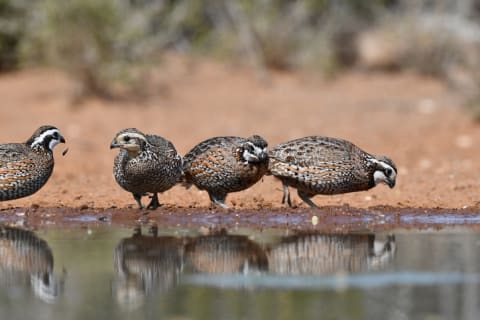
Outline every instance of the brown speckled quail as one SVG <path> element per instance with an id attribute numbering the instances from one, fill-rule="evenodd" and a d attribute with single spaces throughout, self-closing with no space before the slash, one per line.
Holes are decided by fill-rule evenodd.
<path id="1" fill-rule="evenodd" d="M 28 196 L 39 190 L 47 181 L 51 175 L 54 166 L 53 149 L 58 143 L 64 143 L 65 140 L 57 128 L 48 125 L 39 127 L 25 143 L 16 143 L 0 144 L 0 201 L 11 200 Z"/>
<path id="2" fill-rule="evenodd" d="M 267 171 L 268 167 L 267 143 L 261 136 L 255 135 L 246 139 L 232 136 L 216 137 L 206 140 L 198 144 L 184 156 L 184 177 L 187 186 L 193 184 L 201 190 L 206 190 L 212 202 L 224 208 L 228 208 L 225 204 L 225 200 L 228 193 L 240 191 L 248 188 L 260 180 Z"/>
<path id="3" fill-rule="evenodd" d="M 296 188 L 300 198 L 312 207 L 316 207 L 310 198 L 318 194 L 330 195 L 367 190 L 374 187 L 379 183 L 385 183 L 392 189 L 395 185 L 397 170 L 392 160 L 384 156 L 375 156 L 365 152 L 352 143 L 342 139 L 318 136 L 310 136 L 279 144 L 269 151 L 269 173 L 282 181 L 284 192 L 282 203 L 286 203 L 291 206 L 288 186 Z"/>
<path id="4" fill-rule="evenodd" d="M 152 193 L 152 199 L 148 207 L 150 209 L 157 209 L 160 205 L 158 198 L 157 193 L 166 191 L 171 188 L 180 181 L 182 174 L 182 159 L 171 142 L 157 135 L 146 135 L 134 128 L 128 128 L 117 133 L 109 148 L 121 148 L 120 152 L 115 159 L 114 164 L 114 176 L 119 185 L 124 189 L 132 193 L 134 198 L 138 204 L 139 208 L 143 208 L 140 198 L 148 193 Z"/>

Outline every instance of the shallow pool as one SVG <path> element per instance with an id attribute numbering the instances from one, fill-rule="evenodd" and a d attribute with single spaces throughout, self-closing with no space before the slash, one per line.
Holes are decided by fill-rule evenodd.
<path id="1" fill-rule="evenodd" d="M 235 229 L 231 230 L 199 228 L 125 228 L 109 226 L 75 227 L 65 229 L 47 228 L 35 231 L 3 226 L 0 233 L 0 319 L 271 319 L 477 319 L 480 312 L 480 234 L 459 228 L 436 231 L 398 231 L 386 233 L 372 233 L 365 231 L 347 234 L 332 234 L 271 229 Z"/>

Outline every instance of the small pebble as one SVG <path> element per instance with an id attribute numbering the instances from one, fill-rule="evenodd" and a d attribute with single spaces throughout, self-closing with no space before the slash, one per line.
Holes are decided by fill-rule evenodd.
<path id="1" fill-rule="evenodd" d="M 426 98 L 421 100 L 420 100 L 418 104 L 418 111 L 422 114 L 428 115 L 434 113 L 436 109 L 436 105 L 434 101 L 432 99 Z"/>
<path id="2" fill-rule="evenodd" d="M 470 148 L 473 144 L 473 140 L 471 136 L 467 135 L 461 135 L 456 138 L 456 144 L 458 148 L 466 149 Z"/>
<path id="3" fill-rule="evenodd" d="M 426 170 L 424 169 L 428 169 L 432 167 L 432 163 L 429 159 L 425 159 L 425 158 L 420 160 L 419 165 L 420 168 Z"/>

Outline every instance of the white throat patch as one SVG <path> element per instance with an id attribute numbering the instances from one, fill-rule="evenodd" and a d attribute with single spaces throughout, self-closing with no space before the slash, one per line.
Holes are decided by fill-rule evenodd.
<path id="1" fill-rule="evenodd" d="M 253 154 L 246 150 L 244 150 L 242 156 L 245 161 L 245 164 L 248 164 L 250 162 L 258 162 L 259 160 L 259 158 L 254 154 Z"/>
<path id="2" fill-rule="evenodd" d="M 49 149 L 53 151 L 53 149 L 56 145 L 60 143 L 60 141 L 56 139 L 52 139 L 49 144 Z"/>
<path id="3" fill-rule="evenodd" d="M 388 180 L 383 171 L 377 170 L 376 172 L 375 170 L 373 177 L 374 175 L 374 180 L 375 186 L 379 184 L 379 183 L 383 183 L 388 184 Z"/>

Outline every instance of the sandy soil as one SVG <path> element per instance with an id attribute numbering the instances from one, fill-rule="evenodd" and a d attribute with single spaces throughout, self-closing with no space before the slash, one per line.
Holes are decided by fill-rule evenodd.
<path id="1" fill-rule="evenodd" d="M 147 133 L 159 134 L 171 140 L 182 154 L 204 139 L 214 136 L 259 134 L 265 137 L 271 146 L 287 140 L 313 134 L 340 137 L 350 140 L 370 153 L 389 155 L 399 167 L 397 186 L 391 190 L 382 185 L 369 191 L 335 196 L 318 196 L 313 199 L 318 205 L 339 206 L 346 204 L 359 209 L 374 206 L 445 208 L 476 208 L 480 197 L 480 150 L 477 146 L 480 128 L 460 106 L 456 94 L 439 81 L 409 73 L 399 74 L 350 73 L 329 81 L 304 73 L 273 74 L 269 85 L 261 85 L 251 71 L 208 61 L 192 62 L 182 58 L 168 57 L 155 79 L 159 94 L 147 102 L 106 102 L 93 99 L 73 108 L 69 102 L 73 85 L 63 74 L 49 70 L 27 71 L 0 76 L 0 142 L 24 141 L 41 124 L 53 124 L 60 128 L 68 143 L 55 149 L 55 170 L 47 185 L 34 195 L 23 199 L 1 202 L 0 210 L 19 207 L 126 208 L 135 206 L 133 198 L 116 184 L 112 175 L 113 160 L 118 150 L 109 150 L 109 145 L 116 132 L 125 127 L 136 127 Z M 227 204 L 236 209 L 281 208 L 281 184 L 270 176 L 265 179 L 246 191 L 228 195 Z M 187 190 L 178 185 L 159 197 L 167 208 L 209 207 L 208 194 L 194 188 Z M 306 207 L 295 194 L 292 199 L 299 207 Z M 66 156 L 60 156 L 65 147 L 70 148 Z"/>

